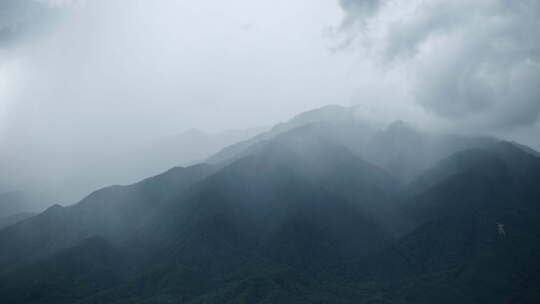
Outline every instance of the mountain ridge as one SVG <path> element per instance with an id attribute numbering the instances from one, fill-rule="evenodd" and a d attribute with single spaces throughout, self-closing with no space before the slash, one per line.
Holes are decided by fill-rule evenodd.
<path id="1" fill-rule="evenodd" d="M 441 303 L 448 302 L 533 303 L 538 299 L 540 236 L 540 158 L 519 145 L 502 141 L 424 134 L 398 122 L 384 130 L 359 132 L 363 127 L 347 119 L 351 109 L 330 108 L 330 121 L 310 121 L 317 113 L 308 113 L 308 122 L 262 139 L 258 138 L 238 151 L 230 161 L 173 169 L 130 186 L 113 186 L 94 192 L 76 205 L 68 207 L 55 206 L 28 220 L 0 230 L 0 298 L 17 303 L 175 303 L 313 303 Z M 73 272 L 73 265 L 62 260 L 74 260 L 81 256 L 78 274 Z M 408 149 L 383 153 L 382 148 L 404 146 Z M 47 284 L 41 279 L 31 284 L 31 278 L 42 278 L 53 273 Z M 399 161 L 415 165 L 411 168 L 400 166 Z M 74 285 L 66 284 L 64 278 L 73 278 Z M 99 279 L 110 275 L 114 280 Z"/>

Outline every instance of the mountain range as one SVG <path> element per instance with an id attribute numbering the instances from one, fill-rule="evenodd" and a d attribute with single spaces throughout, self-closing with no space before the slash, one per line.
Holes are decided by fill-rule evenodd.
<path id="1" fill-rule="evenodd" d="M 163 173 L 126 186 L 111 186 L 95 191 L 76 204 L 65 207 L 55 205 L 41 213 L 0 229 L 0 299 L 5 303 L 311 303 L 538 303 L 540 298 L 540 157 L 536 151 L 518 144 L 490 138 L 425 133 L 399 121 L 379 130 L 358 120 L 352 108 L 329 106 L 301 114 L 258 135 L 222 149 L 205 161 L 191 166 L 173 168 Z"/>
<path id="2" fill-rule="evenodd" d="M 254 128 L 252 129 L 224 131 L 216 134 L 210 134 L 194 129 L 168 136 L 144 140 L 140 140 L 121 149 L 114 148 L 95 157 L 81 156 L 78 165 L 66 166 L 62 159 L 50 161 L 52 168 L 56 165 L 57 169 L 53 170 L 14 161 L 7 162 L 6 159 L 0 159 L 0 181 L 6 185 L 0 185 L 0 218 L 10 216 L 19 213 L 40 212 L 55 204 L 69 205 L 77 202 L 93 190 L 114 184 L 128 185 L 146 177 L 158 174 L 175 166 L 195 164 L 211 155 L 217 150 L 257 134 L 266 128 Z"/>

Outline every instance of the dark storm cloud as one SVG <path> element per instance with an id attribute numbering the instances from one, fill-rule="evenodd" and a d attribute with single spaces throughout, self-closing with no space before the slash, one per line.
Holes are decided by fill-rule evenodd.
<path id="1" fill-rule="evenodd" d="M 400 3 L 402 9 L 408 5 L 411 13 L 390 12 L 379 4 L 370 6 L 378 18 L 369 25 L 382 33 L 380 39 L 372 39 L 370 47 L 376 50 L 380 61 L 393 67 L 406 67 L 412 72 L 411 89 L 419 103 L 428 110 L 444 118 L 487 128 L 505 128 L 532 124 L 537 121 L 540 113 L 540 27 L 540 2 L 535 0 L 515 1 L 489 0 L 475 1 L 434 1 Z M 358 13 L 353 4 L 341 6 L 347 11 L 346 18 L 365 18 L 365 14 Z M 353 3 L 363 3 L 363 1 L 349 1 Z"/>

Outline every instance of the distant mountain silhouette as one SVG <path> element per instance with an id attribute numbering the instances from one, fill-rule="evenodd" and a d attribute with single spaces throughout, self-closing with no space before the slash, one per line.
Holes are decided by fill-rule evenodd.
<path id="1" fill-rule="evenodd" d="M 212 173 L 213 169 L 208 165 L 198 165 L 186 168 L 174 168 L 160 175 L 129 186 L 114 186 L 102 189 L 93 193 L 74 206 L 64 207 L 57 205 L 48 208 L 45 212 L 18 224 L 0 230 L 0 269 L 5 269 L 9 267 L 16 267 L 18 263 L 22 264 L 38 260 L 60 250 L 74 245 L 81 240 L 97 235 L 101 235 L 116 240 L 132 235 L 137 227 L 143 224 L 146 219 L 162 204 L 170 198 L 180 194 L 183 190 Z"/>
<path id="2" fill-rule="evenodd" d="M 17 223 L 33 216 L 37 214 L 36 213 L 26 212 L 21 212 L 23 213 L 19 213 L 4 217 L 0 218 L 0 229 Z"/>
<path id="3" fill-rule="evenodd" d="M 456 152 L 470 148 L 480 148 L 496 143 L 495 139 L 484 137 L 476 137 L 472 138 L 458 135 L 432 134 L 422 132 L 401 121 L 394 122 L 384 129 L 377 129 L 366 124 L 355 117 L 355 107 L 328 106 L 300 114 L 287 122 L 279 124 L 267 132 L 242 142 L 230 146 L 222 150 L 208 159 L 210 163 L 219 164 L 227 163 L 242 156 L 259 143 L 269 140 L 286 132 L 297 128 L 310 126 L 321 136 L 337 145 L 346 147 L 359 157 L 389 172 L 396 178 L 404 183 L 410 182 L 422 172 L 432 166 L 438 161 Z"/>
<path id="4" fill-rule="evenodd" d="M 248 149 L 252 146 L 262 141 L 269 140 L 282 133 L 300 127 L 312 124 L 324 123 L 331 124 L 359 124 L 363 126 L 363 124 L 354 117 L 353 109 L 337 105 L 329 105 L 324 107 L 299 114 L 288 121 L 287 122 L 278 124 L 268 131 L 249 139 L 226 147 L 212 156 L 206 161 L 210 163 L 227 163 L 243 154 Z"/>
<path id="5" fill-rule="evenodd" d="M 62 250 L 38 262 L 32 263 L 18 269 L 16 276 L 11 276 L 9 280 L 3 280 L 0 290 L 2 290 L 2 301 L 6 303 L 71 303 L 119 283 L 126 279 L 124 275 L 127 269 L 125 257 L 108 242 L 101 237 L 93 237 L 82 241 L 73 247 Z M 30 291 L 28 286 L 32 286 Z"/>
<path id="6" fill-rule="evenodd" d="M 25 167 L 25 164 L 10 162 L 6 159 L 0 159 L 0 183 L 7 183 L 4 186 L 0 185 L 0 189 L 4 188 L 20 196 L 24 195 L 24 202 L 18 203 L 12 198 L 7 204 L 0 191 L 0 217 L 6 216 L 21 212 L 41 212 L 53 204 L 70 205 L 79 201 L 92 191 L 110 185 L 125 185 L 134 183 L 146 177 L 156 175 L 175 166 L 187 166 L 195 164 L 223 148 L 229 145 L 252 137 L 264 131 L 266 128 L 252 128 L 252 129 L 224 131 L 216 134 L 209 134 L 195 129 L 191 129 L 177 134 L 144 140 L 125 146 L 123 150 L 109 150 L 104 148 L 106 157 L 93 158 L 87 157 L 68 167 L 59 162 L 57 170 L 42 170 L 32 167 Z M 2 206 L 9 204 L 10 208 Z"/>
<path id="7" fill-rule="evenodd" d="M 21 213 L 42 211 L 42 208 L 47 208 L 40 201 L 38 197 L 32 193 L 28 193 L 23 191 L 9 191 L 11 192 L 0 193 L 0 218 L 3 218 L 16 215 Z"/>
<path id="8" fill-rule="evenodd" d="M 12 303 L 535 303 L 540 300 L 540 158 L 535 151 L 521 145 L 492 139 L 422 133 L 400 121 L 382 130 L 372 129 L 356 121 L 350 108 L 327 107 L 303 114 L 269 132 L 222 151 L 212 158 L 212 163 L 174 169 L 132 185 L 108 187 L 93 193 L 74 206 L 68 207 L 55 206 L 38 215 L 0 230 L 0 299 Z"/>

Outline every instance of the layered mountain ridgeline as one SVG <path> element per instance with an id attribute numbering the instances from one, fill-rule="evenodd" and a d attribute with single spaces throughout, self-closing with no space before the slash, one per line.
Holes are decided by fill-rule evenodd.
<path id="1" fill-rule="evenodd" d="M 20 191 L 7 191 L 9 192 L 0 193 L 0 218 L 4 218 L 14 216 L 18 214 L 24 213 L 35 212 L 40 211 L 40 208 L 45 208 L 44 206 L 36 203 L 39 200 L 37 196 L 26 192 Z"/>
<path id="2" fill-rule="evenodd" d="M 175 166 L 186 166 L 198 163 L 214 153 L 218 150 L 261 133 L 266 128 L 255 128 L 242 130 L 231 130 L 213 134 L 209 134 L 196 129 L 191 129 L 181 133 L 144 142 L 102 159 L 97 160 L 69 176 L 73 188 L 72 193 L 66 194 L 64 201 L 71 201 L 74 197 L 79 198 L 92 190 L 111 184 L 129 184 L 146 177 L 158 174 Z"/>
<path id="3" fill-rule="evenodd" d="M 0 231 L 0 269 L 5 270 L 24 264 L 38 260 L 62 249 L 76 245 L 81 240 L 98 235 L 106 236 L 112 239 L 121 241 L 131 238 L 137 227 L 141 225 L 168 200 L 180 195 L 187 187 L 209 175 L 213 172 L 213 167 L 205 165 L 197 165 L 187 168 L 174 168 L 160 175 L 129 186 L 113 186 L 94 192 L 74 206 L 64 207 L 57 205 L 51 207 L 41 214 Z"/>
<path id="4" fill-rule="evenodd" d="M 68 205 L 75 203 L 92 191 L 113 184 L 119 184 L 124 185 L 133 183 L 146 177 L 158 174 L 173 167 L 195 164 L 211 155 L 220 149 L 234 143 L 244 140 L 262 132 L 266 128 L 255 128 L 243 130 L 231 130 L 213 134 L 209 134 L 193 129 L 177 134 L 158 138 L 130 140 L 90 154 L 86 151 L 75 155 L 70 164 L 56 156 L 45 164 L 39 162 L 33 163 L 30 156 L 20 159 L 0 158 L 0 218 L 24 212 L 42 212 L 47 208 L 55 204 Z"/>
<path id="5" fill-rule="evenodd" d="M 364 160 L 376 165 L 390 173 L 401 182 L 408 183 L 422 172 L 441 160 L 456 152 L 472 148 L 479 148 L 494 144 L 498 141 L 487 137 L 477 137 L 473 138 L 448 134 L 432 134 L 421 132 L 401 121 L 397 121 L 382 129 L 376 128 L 361 121 L 355 116 L 355 108 L 332 105 L 301 114 L 284 123 L 278 124 L 269 131 L 242 142 L 224 148 L 206 161 L 213 164 L 225 164 L 248 154 L 258 145 L 294 129 L 304 128 L 304 132 L 317 134 L 326 141 L 336 145 L 345 147 Z"/>
<path id="6" fill-rule="evenodd" d="M 258 137 L 220 152 L 212 164 L 173 169 L 165 173 L 130 186 L 116 186 L 97 191 L 73 207 L 54 207 L 39 215 L 0 230 L 0 298 L 8 303 L 536 303 L 540 298 L 540 180 L 540 159 L 534 152 L 518 145 L 494 140 L 423 134 L 399 122 L 384 130 L 374 130 L 356 121 L 350 109 L 331 107 L 304 114 Z"/>
<path id="7" fill-rule="evenodd" d="M 15 224 L 29 218 L 37 214 L 35 213 L 27 212 L 23 212 L 21 213 L 17 213 L 9 216 L 3 217 L 0 218 L 0 229 Z"/>

